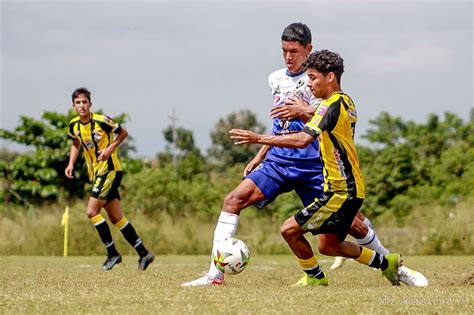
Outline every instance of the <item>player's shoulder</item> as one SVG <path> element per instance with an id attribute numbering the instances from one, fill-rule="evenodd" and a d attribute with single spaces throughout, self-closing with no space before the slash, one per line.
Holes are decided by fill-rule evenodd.
<path id="1" fill-rule="evenodd" d="M 269 74 L 269 81 L 277 81 L 282 79 L 283 78 L 287 77 L 287 69 L 285 68 L 280 69 L 276 70 Z"/>
<path id="2" fill-rule="evenodd" d="M 114 120 L 110 117 L 104 114 L 93 113 L 91 118 L 97 122 L 103 122 L 109 124 L 115 124 Z"/>
<path id="3" fill-rule="evenodd" d="M 79 116 L 76 116 L 69 121 L 69 125 L 73 124 L 78 122 L 80 118 Z"/>

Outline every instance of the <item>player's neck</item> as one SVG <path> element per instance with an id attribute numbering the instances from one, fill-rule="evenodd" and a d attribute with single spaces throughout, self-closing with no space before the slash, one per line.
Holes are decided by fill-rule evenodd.
<path id="1" fill-rule="evenodd" d="M 321 98 L 326 99 L 327 99 L 331 97 L 334 93 L 342 93 L 342 91 L 339 85 L 336 87 L 337 86 L 328 89 L 324 96 Z"/>
<path id="2" fill-rule="evenodd" d="M 79 117 L 80 122 L 84 124 L 89 122 L 91 120 L 92 114 L 93 113 L 89 113 L 89 114 L 82 116 Z"/>

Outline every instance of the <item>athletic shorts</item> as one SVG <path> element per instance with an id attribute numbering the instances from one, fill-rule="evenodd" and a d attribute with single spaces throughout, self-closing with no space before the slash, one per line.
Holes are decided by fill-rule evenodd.
<path id="1" fill-rule="evenodd" d="M 95 181 L 92 189 L 91 196 L 95 198 L 110 201 L 116 199 L 120 200 L 120 196 L 118 190 L 123 176 L 121 171 L 110 171 L 97 177 Z"/>
<path id="2" fill-rule="evenodd" d="M 266 199 L 253 205 L 258 208 L 262 208 L 273 201 L 278 195 L 295 190 L 305 207 L 310 204 L 317 198 L 323 196 L 323 187 L 324 179 L 322 171 L 322 165 L 306 164 L 291 165 L 279 163 L 274 161 L 264 160 L 255 170 L 245 177 L 253 181 L 265 196 Z"/>
<path id="3" fill-rule="evenodd" d="M 299 226 L 304 230 L 310 232 L 314 235 L 319 234 L 337 234 L 340 241 L 342 242 L 346 237 L 354 218 L 362 205 L 363 200 L 352 195 L 334 193 L 330 192 L 325 192 L 323 196 L 319 199 L 317 199 L 311 204 L 297 213 L 294 217 Z"/>

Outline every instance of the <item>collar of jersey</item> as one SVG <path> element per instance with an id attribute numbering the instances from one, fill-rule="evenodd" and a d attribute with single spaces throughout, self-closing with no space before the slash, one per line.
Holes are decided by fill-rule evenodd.
<path id="1" fill-rule="evenodd" d="M 82 120 L 81 122 L 79 118 L 79 120 L 80 124 L 87 125 L 85 124 L 89 124 L 92 119 L 93 115 L 92 111 L 90 114 L 90 118 L 87 122 L 83 123 Z"/>
<path id="2" fill-rule="evenodd" d="M 291 73 L 288 68 L 287 70 L 286 68 L 286 75 L 290 77 L 295 77 L 299 76 L 305 72 L 307 70 L 303 70 L 299 72 L 295 73 Z"/>

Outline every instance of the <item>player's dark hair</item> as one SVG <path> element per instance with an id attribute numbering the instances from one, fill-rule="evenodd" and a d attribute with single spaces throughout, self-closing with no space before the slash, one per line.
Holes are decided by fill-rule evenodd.
<path id="1" fill-rule="evenodd" d="M 75 89 L 73 93 L 72 94 L 72 100 L 74 103 L 75 98 L 80 97 L 78 96 L 82 94 L 85 95 L 87 99 L 91 102 L 91 93 L 88 89 L 84 87 L 80 87 L 80 88 Z"/>
<path id="2" fill-rule="evenodd" d="M 287 26 L 283 31 L 281 38 L 282 41 L 294 41 L 298 42 L 305 47 L 312 42 L 312 37 L 311 32 L 309 28 L 306 24 L 301 23 L 297 22 L 299 23 L 293 23 Z"/>
<path id="3" fill-rule="evenodd" d="M 344 70 L 344 66 L 342 57 L 338 53 L 327 50 L 323 50 L 319 51 L 316 51 L 310 54 L 304 64 L 306 69 L 314 69 L 326 76 L 329 72 L 333 72 L 335 75 L 338 83 L 340 83 L 340 79 Z"/>

